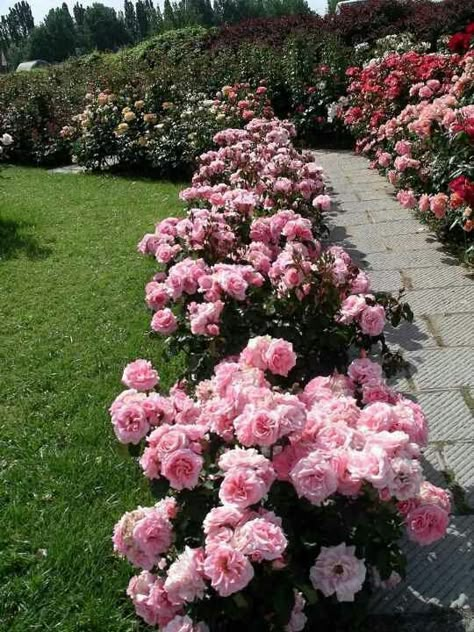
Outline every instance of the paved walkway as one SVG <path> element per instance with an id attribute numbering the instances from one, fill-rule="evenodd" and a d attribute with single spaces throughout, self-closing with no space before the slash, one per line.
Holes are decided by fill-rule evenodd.
<path id="1" fill-rule="evenodd" d="M 328 176 L 337 208 L 331 213 L 331 240 L 343 245 L 370 275 L 374 289 L 392 291 L 406 287 L 406 297 L 415 314 L 415 322 L 387 332 L 389 342 L 403 347 L 405 357 L 412 365 L 411 376 L 398 380 L 397 387 L 418 400 L 427 414 L 430 425 L 430 444 L 425 454 L 426 476 L 438 485 L 449 486 L 455 491 L 456 504 L 449 535 L 436 546 L 420 548 L 406 545 L 410 552 L 408 579 L 399 590 L 391 591 L 377 600 L 374 607 L 377 612 L 405 612 L 423 614 L 440 607 L 453 609 L 452 616 L 459 620 L 459 627 L 438 622 L 431 630 L 474 630 L 472 615 L 474 608 L 474 275 L 445 253 L 432 234 L 395 200 L 393 187 L 376 172 L 369 170 L 367 160 L 350 152 L 321 150 L 314 153 Z"/>

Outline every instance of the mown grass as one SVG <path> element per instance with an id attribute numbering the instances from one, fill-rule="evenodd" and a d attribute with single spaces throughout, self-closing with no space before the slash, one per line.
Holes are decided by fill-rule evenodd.
<path id="1" fill-rule="evenodd" d="M 124 592 L 132 568 L 113 556 L 110 538 L 113 524 L 124 511 L 152 500 L 134 461 L 118 446 L 111 429 L 106 407 L 119 391 L 122 365 L 138 356 L 154 359 L 165 385 L 171 383 L 178 367 L 160 363 L 160 345 L 147 334 L 149 318 L 143 303 L 143 286 L 154 270 L 153 262 L 136 254 L 135 244 L 157 219 L 175 213 L 179 207 L 176 184 L 80 175 L 55 175 L 36 169 L 8 168 L 0 181 L 0 504 L 0 631 L 21 632 L 37 630 L 121 632 L 139 629 Z"/>

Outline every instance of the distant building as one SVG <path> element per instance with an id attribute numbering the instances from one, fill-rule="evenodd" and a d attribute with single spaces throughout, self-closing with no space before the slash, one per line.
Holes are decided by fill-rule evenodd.
<path id="1" fill-rule="evenodd" d="M 23 62 L 19 64 L 16 70 L 18 72 L 26 71 L 28 72 L 39 68 L 43 68 L 49 66 L 49 62 L 42 60 L 33 60 L 29 61 Z"/>
<path id="2" fill-rule="evenodd" d="M 365 3 L 368 0 L 341 0 L 337 5 L 336 10 L 336 14 L 338 14 L 342 12 L 345 8 Z"/>

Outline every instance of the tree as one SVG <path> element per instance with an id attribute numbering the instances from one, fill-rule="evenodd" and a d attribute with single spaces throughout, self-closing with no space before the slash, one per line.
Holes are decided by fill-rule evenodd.
<path id="1" fill-rule="evenodd" d="M 166 30 L 174 29 L 176 27 L 176 23 L 174 11 L 172 6 L 170 0 L 164 0 L 163 19 L 163 29 Z"/>
<path id="2" fill-rule="evenodd" d="M 7 16 L 8 28 L 9 28 L 11 40 L 17 43 L 27 38 L 34 27 L 34 21 L 30 5 L 25 0 L 17 3 L 12 7 L 11 7 Z"/>
<path id="3" fill-rule="evenodd" d="M 136 18 L 137 34 L 139 40 L 145 39 L 148 35 L 150 30 L 147 8 L 142 0 L 137 0 L 135 7 Z"/>
<path id="4" fill-rule="evenodd" d="M 336 10 L 338 3 L 339 5 L 340 0 L 327 0 L 327 6 L 329 15 L 330 14 L 334 14 Z"/>
<path id="5" fill-rule="evenodd" d="M 162 29 L 162 17 L 160 9 L 158 2 L 156 8 L 155 7 L 152 0 L 144 0 L 144 3 L 147 16 L 149 33 L 150 34 L 159 33 Z"/>
<path id="6" fill-rule="evenodd" d="M 159 5 L 157 2 L 157 5 L 155 9 L 155 22 L 153 26 L 153 31 L 154 33 L 158 33 L 162 31 L 163 29 L 163 16 Z"/>
<path id="7" fill-rule="evenodd" d="M 76 24 L 76 26 L 80 27 L 84 26 L 85 20 L 85 15 L 86 11 L 84 7 L 80 4 L 76 3 L 73 8 L 73 13 Z"/>
<path id="8" fill-rule="evenodd" d="M 22 52 L 24 49 L 29 35 L 34 28 L 34 21 L 30 5 L 25 0 L 17 3 L 10 8 L 8 14 L 2 16 L 0 20 L 0 52 L 4 53 L 10 65 L 16 66 L 17 59 L 22 56 Z M 11 56 L 13 62 L 9 61 Z"/>
<path id="9" fill-rule="evenodd" d="M 137 41 L 137 26 L 135 8 L 133 2 L 130 0 L 124 0 L 124 19 L 125 27 L 130 38 L 130 40 L 134 42 Z"/>
<path id="10" fill-rule="evenodd" d="M 85 9 L 84 27 L 87 38 L 88 49 L 109 50 L 115 50 L 119 47 L 132 41 L 126 28 L 125 23 L 119 20 L 114 9 L 95 2 L 94 4 Z"/>
<path id="11" fill-rule="evenodd" d="M 62 61 L 75 53 L 77 41 L 76 31 L 74 22 L 69 12 L 67 5 L 64 2 L 61 8 L 50 9 L 43 23 L 32 31 L 30 37 L 29 42 L 30 54 L 31 58 L 41 58 L 51 62 Z"/>

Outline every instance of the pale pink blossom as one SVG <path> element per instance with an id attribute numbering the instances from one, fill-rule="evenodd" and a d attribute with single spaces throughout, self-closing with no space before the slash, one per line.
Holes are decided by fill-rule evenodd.
<path id="1" fill-rule="evenodd" d="M 169 308 L 165 308 L 156 312 L 153 317 L 151 322 L 151 326 L 152 330 L 159 333 L 163 335 L 168 335 L 174 332 L 177 328 L 177 322 L 176 318 L 173 313 Z"/>
<path id="2" fill-rule="evenodd" d="M 126 366 L 123 373 L 122 380 L 123 383 L 130 388 L 140 391 L 145 391 L 153 389 L 159 382 L 159 375 L 148 360 L 138 359 Z"/>
<path id="3" fill-rule="evenodd" d="M 366 576 L 366 567 L 364 561 L 355 556 L 355 547 L 341 543 L 340 545 L 331 547 L 322 547 L 320 553 L 310 571 L 310 577 L 313 587 L 319 590 L 327 597 L 336 594 L 338 602 L 354 602 L 355 594 L 362 589 Z"/>
<path id="4" fill-rule="evenodd" d="M 254 571 L 252 566 L 247 557 L 227 544 L 220 544 L 214 548 L 206 556 L 204 563 L 204 573 L 210 581 L 212 586 L 221 597 L 226 597 L 241 590 L 247 586 L 254 576 Z"/>
<path id="5" fill-rule="evenodd" d="M 405 520 L 407 529 L 408 537 L 412 540 L 423 546 L 431 544 L 445 536 L 449 520 L 449 513 L 437 504 L 425 504 L 414 509 L 408 513 Z"/>

